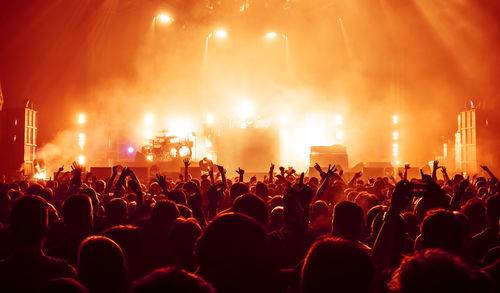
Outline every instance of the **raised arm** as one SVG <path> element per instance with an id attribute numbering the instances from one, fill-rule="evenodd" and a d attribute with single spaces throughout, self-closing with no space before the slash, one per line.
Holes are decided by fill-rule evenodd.
<path id="1" fill-rule="evenodd" d="M 274 171 L 275 165 L 271 163 L 271 165 L 269 171 L 269 183 L 273 183 L 274 177 Z"/>
<path id="2" fill-rule="evenodd" d="M 104 194 L 108 194 L 110 191 L 113 185 L 114 180 L 117 174 L 117 170 L 119 166 L 120 165 L 114 165 L 112 169 L 112 174 L 110 178 L 108 180 L 104 191 L 103 192 Z"/>
<path id="3" fill-rule="evenodd" d="M 460 209 L 460 204 L 463 196 L 470 183 L 469 178 L 465 178 L 462 182 L 461 181 L 458 189 L 454 194 L 450 202 L 450 209 L 453 211 L 459 211 Z"/>
<path id="4" fill-rule="evenodd" d="M 191 162 L 189 158 L 185 158 L 183 161 L 185 169 L 184 170 L 184 181 L 187 182 L 189 181 L 189 173 L 188 168 Z"/>
<path id="5" fill-rule="evenodd" d="M 438 160 L 435 160 L 433 163 L 432 177 L 432 181 L 435 182 L 437 182 L 437 171 L 439 168 L 439 164 Z"/>
<path id="6" fill-rule="evenodd" d="M 487 172 L 489 176 L 493 179 L 497 179 L 496 177 L 489 168 L 490 167 L 488 167 L 484 165 L 479 166 L 485 171 Z"/>
<path id="7" fill-rule="evenodd" d="M 328 167 L 328 171 L 327 171 L 324 179 L 322 183 L 318 189 L 313 199 L 312 198 L 312 202 L 314 202 L 323 198 L 324 193 L 325 193 L 329 186 L 330 181 L 334 174 L 336 170 L 334 164 L 333 166 L 329 165 Z"/>
<path id="8" fill-rule="evenodd" d="M 398 182 L 392 196 L 390 208 L 384 217 L 384 222 L 378 234 L 371 253 L 373 259 L 379 268 L 384 268 L 390 266 L 390 263 L 394 255 L 398 250 L 396 248 L 396 244 L 398 236 L 398 222 L 402 221 L 400 214 L 408 204 L 412 197 L 410 189 L 410 185 L 407 180 L 403 180 Z"/>
<path id="9" fill-rule="evenodd" d="M 239 174 L 239 182 L 242 183 L 244 182 L 244 175 L 245 171 L 243 169 L 239 168 L 235 171 Z"/>

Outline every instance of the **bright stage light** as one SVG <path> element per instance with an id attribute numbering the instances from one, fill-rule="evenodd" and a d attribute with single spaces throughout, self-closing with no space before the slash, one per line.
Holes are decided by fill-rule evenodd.
<path id="1" fill-rule="evenodd" d="M 171 148 L 170 151 L 170 153 L 174 158 L 177 154 L 177 150 L 175 148 Z"/>
<path id="2" fill-rule="evenodd" d="M 337 115 L 336 118 L 336 124 L 338 125 L 342 125 L 343 121 L 343 117 L 341 115 Z"/>
<path id="3" fill-rule="evenodd" d="M 393 140 L 396 141 L 399 139 L 399 132 L 395 131 L 393 133 Z"/>
<path id="4" fill-rule="evenodd" d="M 238 110 L 238 115 L 241 119 L 245 120 L 253 116 L 254 114 L 255 109 L 253 104 L 249 101 L 244 101 L 240 103 Z"/>
<path id="5" fill-rule="evenodd" d="M 35 173 L 34 176 L 35 179 L 40 179 L 45 180 L 46 178 L 46 173 L 43 169 L 42 171 Z"/>
<path id="6" fill-rule="evenodd" d="M 218 38 L 226 38 L 228 35 L 226 30 L 220 29 L 215 32 L 215 36 Z"/>
<path id="7" fill-rule="evenodd" d="M 210 153 L 206 155 L 206 158 L 211 161 L 213 160 L 213 155 Z"/>
<path id="8" fill-rule="evenodd" d="M 179 150 L 179 154 L 181 157 L 185 157 L 189 155 L 189 148 L 186 146 L 182 146 Z"/>
<path id="9" fill-rule="evenodd" d="M 211 148 L 212 146 L 212 142 L 210 140 L 206 140 L 205 145 L 207 148 Z"/>
<path id="10" fill-rule="evenodd" d="M 80 165 L 84 165 L 86 161 L 86 159 L 84 155 L 80 155 L 78 158 L 78 164 Z"/>
<path id="11" fill-rule="evenodd" d="M 163 13 L 162 13 L 158 15 L 157 15 L 154 20 L 163 24 L 167 24 L 172 22 L 175 20 L 167 14 Z"/>
<path id="12" fill-rule="evenodd" d="M 393 120 L 393 124 L 398 124 L 399 122 L 399 116 L 397 115 L 393 115 L 392 120 Z"/>
<path id="13" fill-rule="evenodd" d="M 215 118 L 213 114 L 207 114 L 206 121 L 207 124 L 213 124 L 215 120 Z"/>
<path id="14" fill-rule="evenodd" d="M 343 138 L 343 132 L 342 130 L 338 130 L 337 133 L 336 137 L 337 137 L 338 140 L 342 140 Z"/>
<path id="15" fill-rule="evenodd" d="M 147 160 L 152 161 L 153 161 L 153 155 L 147 155 L 146 158 Z"/>
<path id="16" fill-rule="evenodd" d="M 131 146 L 127 148 L 127 152 L 130 154 L 132 154 L 134 152 L 134 148 Z"/>
<path id="17" fill-rule="evenodd" d="M 81 150 L 83 150 L 86 140 L 86 136 L 85 133 L 79 133 L 78 136 L 78 144 Z"/>
<path id="18" fill-rule="evenodd" d="M 271 39 L 276 38 L 277 34 L 276 32 L 269 32 L 267 33 L 266 34 L 266 38 Z"/>
<path id="19" fill-rule="evenodd" d="M 86 120 L 86 115 L 81 113 L 77 115 L 79 116 L 78 117 L 77 120 L 78 124 L 82 125 L 85 124 Z"/>
<path id="20" fill-rule="evenodd" d="M 148 113 L 148 114 L 145 115 L 144 119 L 144 123 L 147 125 L 152 125 L 154 120 L 154 116 L 153 115 Z"/>

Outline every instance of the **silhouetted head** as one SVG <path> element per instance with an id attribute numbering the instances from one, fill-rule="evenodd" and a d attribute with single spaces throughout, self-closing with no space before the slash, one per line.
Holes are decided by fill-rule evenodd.
<path id="1" fill-rule="evenodd" d="M 167 195 L 167 199 L 168 199 L 176 203 L 176 204 L 180 204 L 186 206 L 187 204 L 186 195 L 183 190 L 178 189 L 177 189 L 170 191 Z"/>
<path id="2" fill-rule="evenodd" d="M 62 208 L 62 212 L 64 223 L 69 229 L 72 232 L 81 235 L 87 235 L 91 232 L 93 224 L 93 212 L 91 200 L 89 196 L 84 194 L 76 194 L 64 201 Z"/>
<path id="3" fill-rule="evenodd" d="M 490 196 L 486 201 L 486 215 L 489 222 L 498 222 L 500 218 L 500 194 L 495 194 L 497 195 Z"/>
<path id="4" fill-rule="evenodd" d="M 370 292 L 374 275 L 374 266 L 368 253 L 353 243 L 345 240 L 330 238 L 326 238 L 316 242 L 310 249 L 305 260 L 302 270 L 301 285 L 301 293 L 332 292 Z"/>
<path id="5" fill-rule="evenodd" d="M 66 293 L 89 293 L 88 289 L 84 287 L 84 286 L 74 279 L 70 278 L 55 278 L 48 281 L 41 285 L 39 292 L 42 293 L 65 292 Z"/>
<path id="6" fill-rule="evenodd" d="M 267 226 L 268 218 L 268 211 L 265 203 L 262 199 L 251 193 L 247 193 L 238 197 L 234 202 L 232 210 L 235 212 L 241 213 L 249 216 L 253 218 L 262 224 L 262 225 Z"/>
<path id="7" fill-rule="evenodd" d="M 193 271 L 197 268 L 197 263 L 195 259 L 194 252 L 195 243 L 203 231 L 196 220 L 192 218 L 187 220 L 179 218 L 175 220 L 171 228 L 169 236 L 169 245 L 171 256 L 172 265 L 178 266 L 189 271 Z"/>
<path id="8" fill-rule="evenodd" d="M 270 201 L 270 208 L 271 210 L 278 206 L 279 206 L 283 207 L 284 203 L 283 196 L 279 195 L 275 195 L 277 196 L 273 196 Z"/>
<path id="9" fill-rule="evenodd" d="M 197 192 L 197 185 L 196 183 L 192 181 L 188 181 L 183 185 L 183 189 L 186 190 L 187 194 L 189 195 L 193 194 Z"/>
<path id="10" fill-rule="evenodd" d="M 81 190 L 80 193 L 88 195 L 90 197 L 92 204 L 94 217 L 97 216 L 99 209 L 100 204 L 100 200 L 95 190 L 91 188 L 85 188 Z"/>
<path id="11" fill-rule="evenodd" d="M 10 218 L 11 224 L 10 228 L 15 241 L 16 241 L 17 245 L 41 246 L 48 229 L 48 219 L 47 202 L 41 197 L 34 195 L 25 195 L 17 199 L 14 204 L 11 211 Z"/>
<path id="12" fill-rule="evenodd" d="M 160 200 L 156 202 L 156 203 L 151 212 L 151 220 L 153 224 L 158 227 L 163 227 L 168 229 L 171 225 L 174 220 L 179 216 L 179 211 L 176 205 L 173 201 L 167 200 Z"/>
<path id="13" fill-rule="evenodd" d="M 256 220 L 243 214 L 227 213 L 215 217 L 206 228 L 196 245 L 196 255 L 198 259 L 199 267 L 198 274 L 208 281 L 213 284 L 218 293 L 233 292 L 259 292 L 266 291 L 273 283 L 269 283 L 269 278 L 273 278 L 273 273 L 268 254 L 267 235 L 265 229 Z"/>
<path id="14" fill-rule="evenodd" d="M 453 212 L 444 210 L 435 210 L 429 212 L 422 223 L 421 227 L 422 247 L 425 249 L 433 249 L 435 248 L 456 254 L 460 253 L 464 244 L 464 233 L 462 225 L 457 217 Z"/>
<path id="15" fill-rule="evenodd" d="M 108 229 L 104 231 L 102 235 L 114 241 L 119 245 L 122 250 L 124 254 L 128 264 L 131 271 L 131 276 L 134 277 L 140 268 L 142 259 L 140 258 L 141 240 L 142 235 L 138 227 L 127 225 L 125 226 L 115 226 Z"/>
<path id="16" fill-rule="evenodd" d="M 256 185 L 255 192 L 255 194 L 265 202 L 267 202 L 269 195 L 269 191 L 266 184 L 262 182 L 258 182 Z"/>
<path id="17" fill-rule="evenodd" d="M 277 206 L 271 211 L 269 225 L 269 231 L 273 231 L 278 230 L 282 228 L 284 223 L 284 210 L 282 206 Z"/>
<path id="18" fill-rule="evenodd" d="M 125 224 L 125 223 L 127 219 L 127 203 L 124 199 L 118 198 L 114 198 L 107 203 L 105 207 L 105 214 L 109 221 L 110 220 L 113 225 Z"/>
<path id="19" fill-rule="evenodd" d="M 358 241 L 360 238 L 363 225 L 363 217 L 364 217 L 362 209 L 356 204 L 352 202 L 344 201 L 339 203 L 335 206 L 333 215 L 332 232 L 333 236 L 352 241 Z"/>
<path id="20" fill-rule="evenodd" d="M 319 216 L 328 216 L 330 215 L 330 211 L 328 210 L 328 206 L 325 201 L 321 200 L 317 200 L 319 201 L 314 202 L 311 209 L 310 220 L 313 221 Z"/>
<path id="21" fill-rule="evenodd" d="M 242 183 L 235 183 L 231 186 L 230 191 L 230 198 L 231 202 L 235 202 L 233 201 L 239 196 L 249 192 L 249 190 L 248 186 Z"/>
<path id="22" fill-rule="evenodd" d="M 127 286 L 127 266 L 124 255 L 120 247 L 115 242 L 108 238 L 103 236 L 92 236 L 87 238 L 81 243 L 78 254 L 78 272 L 81 283 L 88 288 L 90 292 L 126 292 Z"/>
<path id="23" fill-rule="evenodd" d="M 194 215 L 192 215 L 192 211 L 188 206 L 180 204 L 177 204 L 177 206 L 179 210 L 179 217 L 184 217 L 186 219 L 190 218 Z"/>
<path id="24" fill-rule="evenodd" d="M 473 292 L 472 284 L 470 274 L 466 266 L 457 258 L 448 253 L 437 250 L 428 250 L 424 252 L 416 251 L 414 255 L 405 257 L 401 264 L 394 275 L 391 283 L 391 287 L 401 293 L 419 293 L 423 292 L 436 293 L 448 292 L 459 293 L 464 293 Z"/>
<path id="25" fill-rule="evenodd" d="M 92 187 L 97 193 L 102 194 L 105 189 L 106 185 L 105 181 L 103 180 L 96 180 L 92 185 Z"/>
<path id="26" fill-rule="evenodd" d="M 178 293 L 182 292 L 197 293 L 216 293 L 212 286 L 200 277 L 177 268 L 173 267 L 167 267 L 158 269 L 138 280 L 134 282 L 132 293 L 145 293 L 168 292 Z"/>

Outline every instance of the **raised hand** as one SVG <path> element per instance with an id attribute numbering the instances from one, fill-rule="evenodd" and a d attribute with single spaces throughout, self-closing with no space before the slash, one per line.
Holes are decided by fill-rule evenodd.
<path id="1" fill-rule="evenodd" d="M 159 174 L 156 174 L 156 182 L 158 182 L 158 183 L 163 190 L 165 194 L 168 193 L 168 185 L 166 179 L 166 177 Z"/>
<path id="2" fill-rule="evenodd" d="M 118 168 L 122 166 L 119 165 L 116 165 L 112 167 L 112 170 L 113 174 L 117 174 L 118 172 Z"/>
<path id="3" fill-rule="evenodd" d="M 269 170 L 269 182 L 272 183 L 274 179 L 274 172 L 275 166 L 272 162 Z"/>
<path id="4" fill-rule="evenodd" d="M 397 183 L 391 199 L 391 204 L 389 209 L 389 213 L 393 215 L 396 215 L 401 213 L 408 204 L 410 201 L 412 196 L 409 182 L 406 180 L 401 180 L 401 181 Z"/>
<path id="5" fill-rule="evenodd" d="M 299 186 L 301 189 L 304 185 L 304 177 L 305 173 L 303 172 L 302 171 L 299 182 Z"/>
<path id="6" fill-rule="evenodd" d="M 59 173 L 63 171 L 64 169 L 64 165 L 60 166 L 62 167 L 59 167 L 57 172 Z"/>
<path id="7" fill-rule="evenodd" d="M 226 174 L 227 171 L 225 170 L 223 166 L 219 165 L 216 165 L 219 173 L 222 174 Z"/>
<path id="8" fill-rule="evenodd" d="M 183 161 L 185 167 L 188 168 L 186 167 L 190 166 L 191 162 L 190 158 L 184 158 Z"/>
<path id="9" fill-rule="evenodd" d="M 239 174 L 239 182 L 243 182 L 243 176 L 245 172 L 243 169 L 239 168 L 235 171 Z"/>

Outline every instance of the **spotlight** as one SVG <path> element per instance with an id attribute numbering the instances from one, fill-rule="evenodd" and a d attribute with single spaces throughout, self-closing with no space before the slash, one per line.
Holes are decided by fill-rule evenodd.
<path id="1" fill-rule="evenodd" d="M 127 152 L 130 154 L 132 154 L 134 152 L 134 148 L 131 146 L 127 148 Z"/>
<path id="2" fill-rule="evenodd" d="M 226 38 L 227 36 L 228 35 L 226 30 L 220 29 L 215 32 L 215 36 L 218 38 Z"/>
<path id="3" fill-rule="evenodd" d="M 154 21 L 159 22 L 163 24 L 167 24 L 172 22 L 175 20 L 167 14 L 163 13 L 161 13 L 155 17 Z"/>
<path id="4" fill-rule="evenodd" d="M 147 160 L 152 161 L 153 159 L 153 155 L 147 155 L 146 158 Z"/>
<path id="5" fill-rule="evenodd" d="M 338 130 L 337 132 L 337 136 L 336 134 L 338 140 L 342 140 L 343 138 L 343 131 L 342 130 Z"/>
<path id="6" fill-rule="evenodd" d="M 80 165 L 84 165 L 86 160 L 85 156 L 84 155 L 80 155 L 78 158 L 78 164 Z"/>
<path id="7" fill-rule="evenodd" d="M 276 32 L 269 32 L 266 34 L 266 38 L 271 39 L 272 39 L 276 38 L 277 34 Z"/>
<path id="8" fill-rule="evenodd" d="M 78 114 L 78 119 L 77 117 L 78 124 L 82 125 L 85 124 L 86 120 L 86 115 L 81 113 L 82 114 Z"/>
<path id="9" fill-rule="evenodd" d="M 338 125 L 342 125 L 343 121 L 343 117 L 341 115 L 337 115 L 336 118 L 336 124 Z"/>
<path id="10" fill-rule="evenodd" d="M 186 146 L 182 146 L 179 150 L 179 154 L 181 157 L 185 157 L 188 156 L 190 151 L 188 147 Z"/>
<path id="11" fill-rule="evenodd" d="M 393 115 L 392 120 L 393 120 L 393 124 L 398 124 L 399 122 L 399 116 L 397 115 Z"/>

